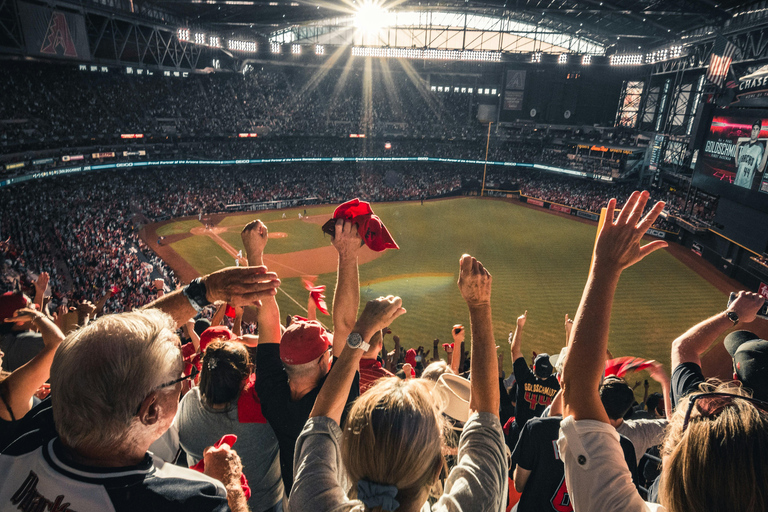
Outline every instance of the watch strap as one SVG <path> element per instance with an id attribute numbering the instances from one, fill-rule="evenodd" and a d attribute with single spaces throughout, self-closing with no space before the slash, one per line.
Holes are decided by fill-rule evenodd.
<path id="1" fill-rule="evenodd" d="M 731 320 L 734 325 L 736 325 L 739 321 L 738 313 L 737 315 L 734 311 L 726 311 L 726 315 L 729 320 Z"/>
<path id="2" fill-rule="evenodd" d="M 200 312 L 204 308 L 210 304 L 206 296 L 207 291 L 204 283 L 201 278 L 195 278 L 188 286 L 183 287 L 182 292 L 187 298 L 190 304 L 196 311 Z"/>

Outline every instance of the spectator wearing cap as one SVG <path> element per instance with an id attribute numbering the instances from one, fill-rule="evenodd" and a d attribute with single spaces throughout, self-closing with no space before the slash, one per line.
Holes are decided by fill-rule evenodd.
<path id="1" fill-rule="evenodd" d="M 675 407 L 680 399 L 692 392 L 699 390 L 699 385 L 707 380 L 701 369 L 701 355 L 728 329 L 754 321 L 757 317 L 757 313 L 765 302 L 765 298 L 753 292 L 740 291 L 733 302 L 723 311 L 695 325 L 674 341 L 672 345 L 671 359 L 673 371 L 671 381 L 672 403 Z M 749 331 L 735 331 L 728 335 L 723 342 L 733 360 L 734 370 L 734 378 L 753 391 L 756 398 L 768 401 L 768 373 L 764 370 L 768 364 L 768 342 L 761 340 Z"/>
<path id="2" fill-rule="evenodd" d="M 359 288 L 357 272 L 357 251 L 360 246 L 360 239 L 350 222 L 340 220 L 337 224 L 333 242 L 340 255 L 337 285 L 333 309 L 335 336 L 329 332 L 317 321 L 294 320 L 281 336 L 279 307 L 274 299 L 264 301 L 257 314 L 259 329 L 259 346 L 256 358 L 256 391 L 261 400 L 262 411 L 275 433 L 280 449 L 280 463 L 285 493 L 289 496 L 293 481 L 294 448 L 298 437 L 311 412 L 318 394 L 341 348 L 334 345 L 334 337 L 341 336 L 341 345 L 356 322 L 357 308 L 359 301 Z M 257 220 L 246 225 L 241 234 L 249 265 L 261 265 L 268 235 L 267 226 Z M 348 395 L 348 404 L 359 396 L 359 376 L 357 372 Z M 352 309 L 352 323 L 347 326 L 346 309 Z"/>
<path id="3" fill-rule="evenodd" d="M 510 449 L 514 448 L 522 428 L 529 419 L 540 416 L 560 389 L 557 379 L 553 374 L 553 369 L 548 354 L 540 354 L 536 356 L 533 366 L 533 371 L 529 368 L 522 353 L 522 333 L 527 317 L 527 311 L 516 320 L 516 330 L 510 334 L 510 348 L 517 388 L 515 411 L 515 417 L 510 426 L 507 442 Z"/>
<path id="4" fill-rule="evenodd" d="M 2 370 L 12 372 L 34 358 L 45 346 L 42 336 L 36 332 L 29 316 L 21 316 L 17 322 L 3 322 L 3 320 L 13 317 L 15 311 L 28 307 L 33 303 L 23 292 L 6 292 L 0 298 L 0 349 L 5 355 L 2 360 Z"/>

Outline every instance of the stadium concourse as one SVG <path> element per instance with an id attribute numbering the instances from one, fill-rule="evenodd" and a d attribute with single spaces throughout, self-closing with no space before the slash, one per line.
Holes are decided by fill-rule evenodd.
<path id="1" fill-rule="evenodd" d="M 694 170 L 712 162 L 701 146 L 717 105 L 728 105 L 724 81 L 734 54 L 720 33 L 728 28 L 734 41 L 763 20 L 764 5 L 735 5 L 639 8 L 628 0 L 547 4 L 525 0 L 513 14 L 504 2 L 451 1 L 430 7 L 429 20 L 463 18 L 463 39 L 482 40 L 476 48 L 381 47 L 336 38 L 343 23 L 315 3 L 88 0 L 52 2 L 0 0 L 0 206 L 0 510 L 116 511 L 393 512 L 543 511 L 575 512 L 768 510 L 768 340 L 767 294 L 748 291 L 768 263 L 744 228 L 729 239 L 722 223 L 750 206 L 767 212 L 761 190 L 721 194 L 697 183 Z M 758 165 L 765 162 L 761 122 L 750 120 L 751 138 L 738 131 L 751 111 L 731 116 L 735 156 L 715 175 L 725 182 L 734 171 L 759 189 Z M 653 358 L 611 352 L 628 316 L 652 318 L 629 334 L 639 354 L 651 344 L 663 354 Z M 406 329 L 416 323 L 433 327 L 435 318 L 419 318 L 420 301 L 469 322 L 439 321 L 432 344 Z M 542 315 L 555 311 L 557 348 L 532 335 Z M 694 274 L 701 296 L 690 297 L 678 278 Z M 421 2 L 404 1 L 400 21 L 421 13 Z M 674 318 L 669 303 L 697 306 Z M 313 258 L 314 272 L 303 272 L 297 258 Z M 522 306 L 513 315 L 497 306 L 500 300 Z M 197 267 L 190 253 L 222 264 Z M 742 63 L 768 62 L 768 56 L 744 55 Z M 389 17 L 377 4 L 359 6 Z M 174 247 L 186 242 L 184 261 Z"/>

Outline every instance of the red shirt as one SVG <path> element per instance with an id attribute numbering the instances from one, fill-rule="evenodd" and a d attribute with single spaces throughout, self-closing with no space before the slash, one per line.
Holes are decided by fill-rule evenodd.
<path id="1" fill-rule="evenodd" d="M 364 359 L 366 358 L 360 360 L 359 371 L 360 379 L 360 394 L 362 394 L 370 388 L 378 379 L 392 376 L 394 375 L 383 367 L 377 359 Z"/>

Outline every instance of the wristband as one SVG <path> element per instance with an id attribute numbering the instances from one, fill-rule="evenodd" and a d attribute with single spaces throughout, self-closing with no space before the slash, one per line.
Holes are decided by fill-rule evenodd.
<path id="1" fill-rule="evenodd" d="M 204 283 L 201 278 L 195 278 L 188 286 L 183 287 L 182 292 L 189 302 L 192 307 L 198 312 L 202 311 L 207 306 L 211 304 L 207 299 L 206 295 L 207 291 Z"/>

